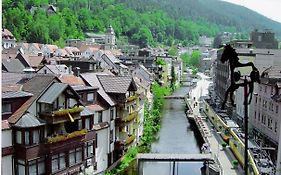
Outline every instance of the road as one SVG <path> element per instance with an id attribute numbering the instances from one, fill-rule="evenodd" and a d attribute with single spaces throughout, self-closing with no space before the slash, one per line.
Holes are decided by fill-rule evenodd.
<path id="1" fill-rule="evenodd" d="M 205 96 L 208 95 L 208 88 L 211 82 L 209 79 L 211 78 L 207 76 L 202 73 L 200 73 L 196 74 L 200 76 L 199 82 L 198 80 L 196 87 L 191 91 L 191 96 L 193 100 L 195 96 L 196 101 L 199 101 L 199 99 L 201 96 Z"/>

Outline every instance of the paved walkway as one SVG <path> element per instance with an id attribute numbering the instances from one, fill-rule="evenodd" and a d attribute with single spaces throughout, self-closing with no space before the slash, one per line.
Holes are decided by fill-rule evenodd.
<path id="1" fill-rule="evenodd" d="M 224 142 L 223 141 L 220 135 L 216 132 L 217 131 L 210 128 L 212 128 L 212 124 L 206 118 L 206 116 L 203 116 L 199 111 L 199 102 L 198 102 L 200 94 L 198 97 L 198 92 L 200 88 L 200 91 L 204 90 L 208 88 L 208 86 L 206 86 L 202 83 L 200 82 L 201 84 L 198 83 L 196 88 L 191 91 L 190 96 L 190 105 L 194 116 L 202 117 L 203 118 L 199 119 L 202 124 L 198 126 L 203 126 L 206 128 L 200 128 L 198 129 L 210 131 L 209 132 L 209 134 L 205 137 L 210 146 L 211 152 L 215 157 L 219 166 L 222 171 L 221 175 L 242 175 L 244 171 L 243 172 L 243 168 L 239 165 L 238 169 L 233 169 L 232 161 L 236 159 L 232 152 L 228 147 L 224 150 L 222 150 L 222 146 L 220 145 Z M 205 83 L 203 79 L 202 82 L 204 82 Z M 195 105 L 196 103 L 197 101 L 197 105 Z"/>

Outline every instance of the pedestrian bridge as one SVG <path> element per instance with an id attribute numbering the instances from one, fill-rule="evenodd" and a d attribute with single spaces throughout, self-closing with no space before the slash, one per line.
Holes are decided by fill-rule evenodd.
<path id="1" fill-rule="evenodd" d="M 186 97 L 182 96 L 164 96 L 164 99 L 184 99 Z"/>
<path id="2" fill-rule="evenodd" d="M 168 154 L 150 153 L 138 154 L 137 157 L 138 161 L 193 161 L 191 162 L 198 161 L 214 161 L 214 157 L 210 154 Z"/>

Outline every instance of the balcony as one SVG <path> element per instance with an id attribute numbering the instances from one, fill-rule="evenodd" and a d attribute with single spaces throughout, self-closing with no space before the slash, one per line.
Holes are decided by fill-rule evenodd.
<path id="1" fill-rule="evenodd" d="M 80 131 L 76 131 L 69 134 L 47 138 L 45 145 L 46 152 L 49 153 L 56 151 L 64 151 L 72 149 L 76 146 L 81 145 L 84 143 L 86 132 L 87 134 L 87 130 L 82 130 Z"/>
<path id="2" fill-rule="evenodd" d="M 129 146 L 132 142 L 133 144 L 134 139 L 135 141 L 136 136 L 134 135 L 128 135 L 128 136 L 125 142 L 125 146 Z"/>
<path id="3" fill-rule="evenodd" d="M 118 143 L 119 146 L 128 146 L 135 140 L 136 136 L 132 134 L 129 134 L 125 132 L 120 132 L 119 134 L 118 141 L 117 139 L 116 144 Z"/>
<path id="4" fill-rule="evenodd" d="M 127 102 L 131 102 L 136 100 L 138 97 L 137 95 L 132 95 L 134 96 L 129 96 L 126 100 Z"/>
<path id="5" fill-rule="evenodd" d="M 118 126 L 125 126 L 125 124 L 130 122 L 134 120 L 138 115 L 138 111 L 135 111 L 131 113 L 130 114 L 126 113 L 128 115 L 123 114 L 125 115 L 121 115 L 125 117 L 120 118 L 120 117 L 115 120 L 115 124 Z"/>
<path id="6" fill-rule="evenodd" d="M 47 138 L 47 143 L 52 143 L 66 141 L 73 138 L 81 136 L 85 136 L 85 135 L 87 132 L 87 130 L 85 129 L 79 131 L 75 131 L 71 133 L 63 135 L 59 135 L 57 136 Z"/>
<path id="7" fill-rule="evenodd" d="M 65 109 L 61 109 L 57 111 L 47 111 L 39 113 L 40 117 L 48 123 L 50 124 L 54 124 L 61 123 L 69 121 L 73 122 L 75 119 L 79 119 L 80 117 L 80 112 L 84 110 L 83 109 L 82 107 L 72 107 L 74 108 Z"/>
<path id="8" fill-rule="evenodd" d="M 78 146 L 89 140 L 94 140 L 95 138 L 95 133 L 92 131 L 87 132 L 87 130 L 83 129 L 84 130 L 76 131 L 64 135 L 60 135 L 52 137 L 46 138 L 46 140 L 45 141 L 38 144 L 30 145 L 24 145 L 16 144 L 15 147 L 15 154 L 18 158 L 27 159 L 33 159 L 37 157 L 39 157 L 43 155 L 47 155 L 56 152 L 62 152 L 67 151 L 73 149 Z"/>

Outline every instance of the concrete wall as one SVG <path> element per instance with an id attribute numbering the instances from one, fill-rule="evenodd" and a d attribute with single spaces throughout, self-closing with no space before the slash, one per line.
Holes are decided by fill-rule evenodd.
<path id="1" fill-rule="evenodd" d="M 12 161 L 13 163 L 12 156 L 10 155 L 8 156 L 2 157 L 1 164 L 2 168 L 1 166 L 1 174 L 4 175 L 12 175 L 13 173 L 13 166 Z"/>
<path id="2" fill-rule="evenodd" d="M 109 141 L 108 137 L 109 133 L 108 132 L 108 128 L 107 128 L 97 131 L 97 141 L 96 156 L 97 168 L 96 173 L 102 172 L 103 171 L 107 169 L 108 165 L 108 155 L 109 146 L 108 148 L 109 142 L 107 141 Z"/>
<path id="3" fill-rule="evenodd" d="M 2 137 L 1 135 L 2 139 L 2 145 L 1 143 L 2 147 L 3 148 L 7 147 L 12 146 L 12 130 L 2 130 Z"/>

